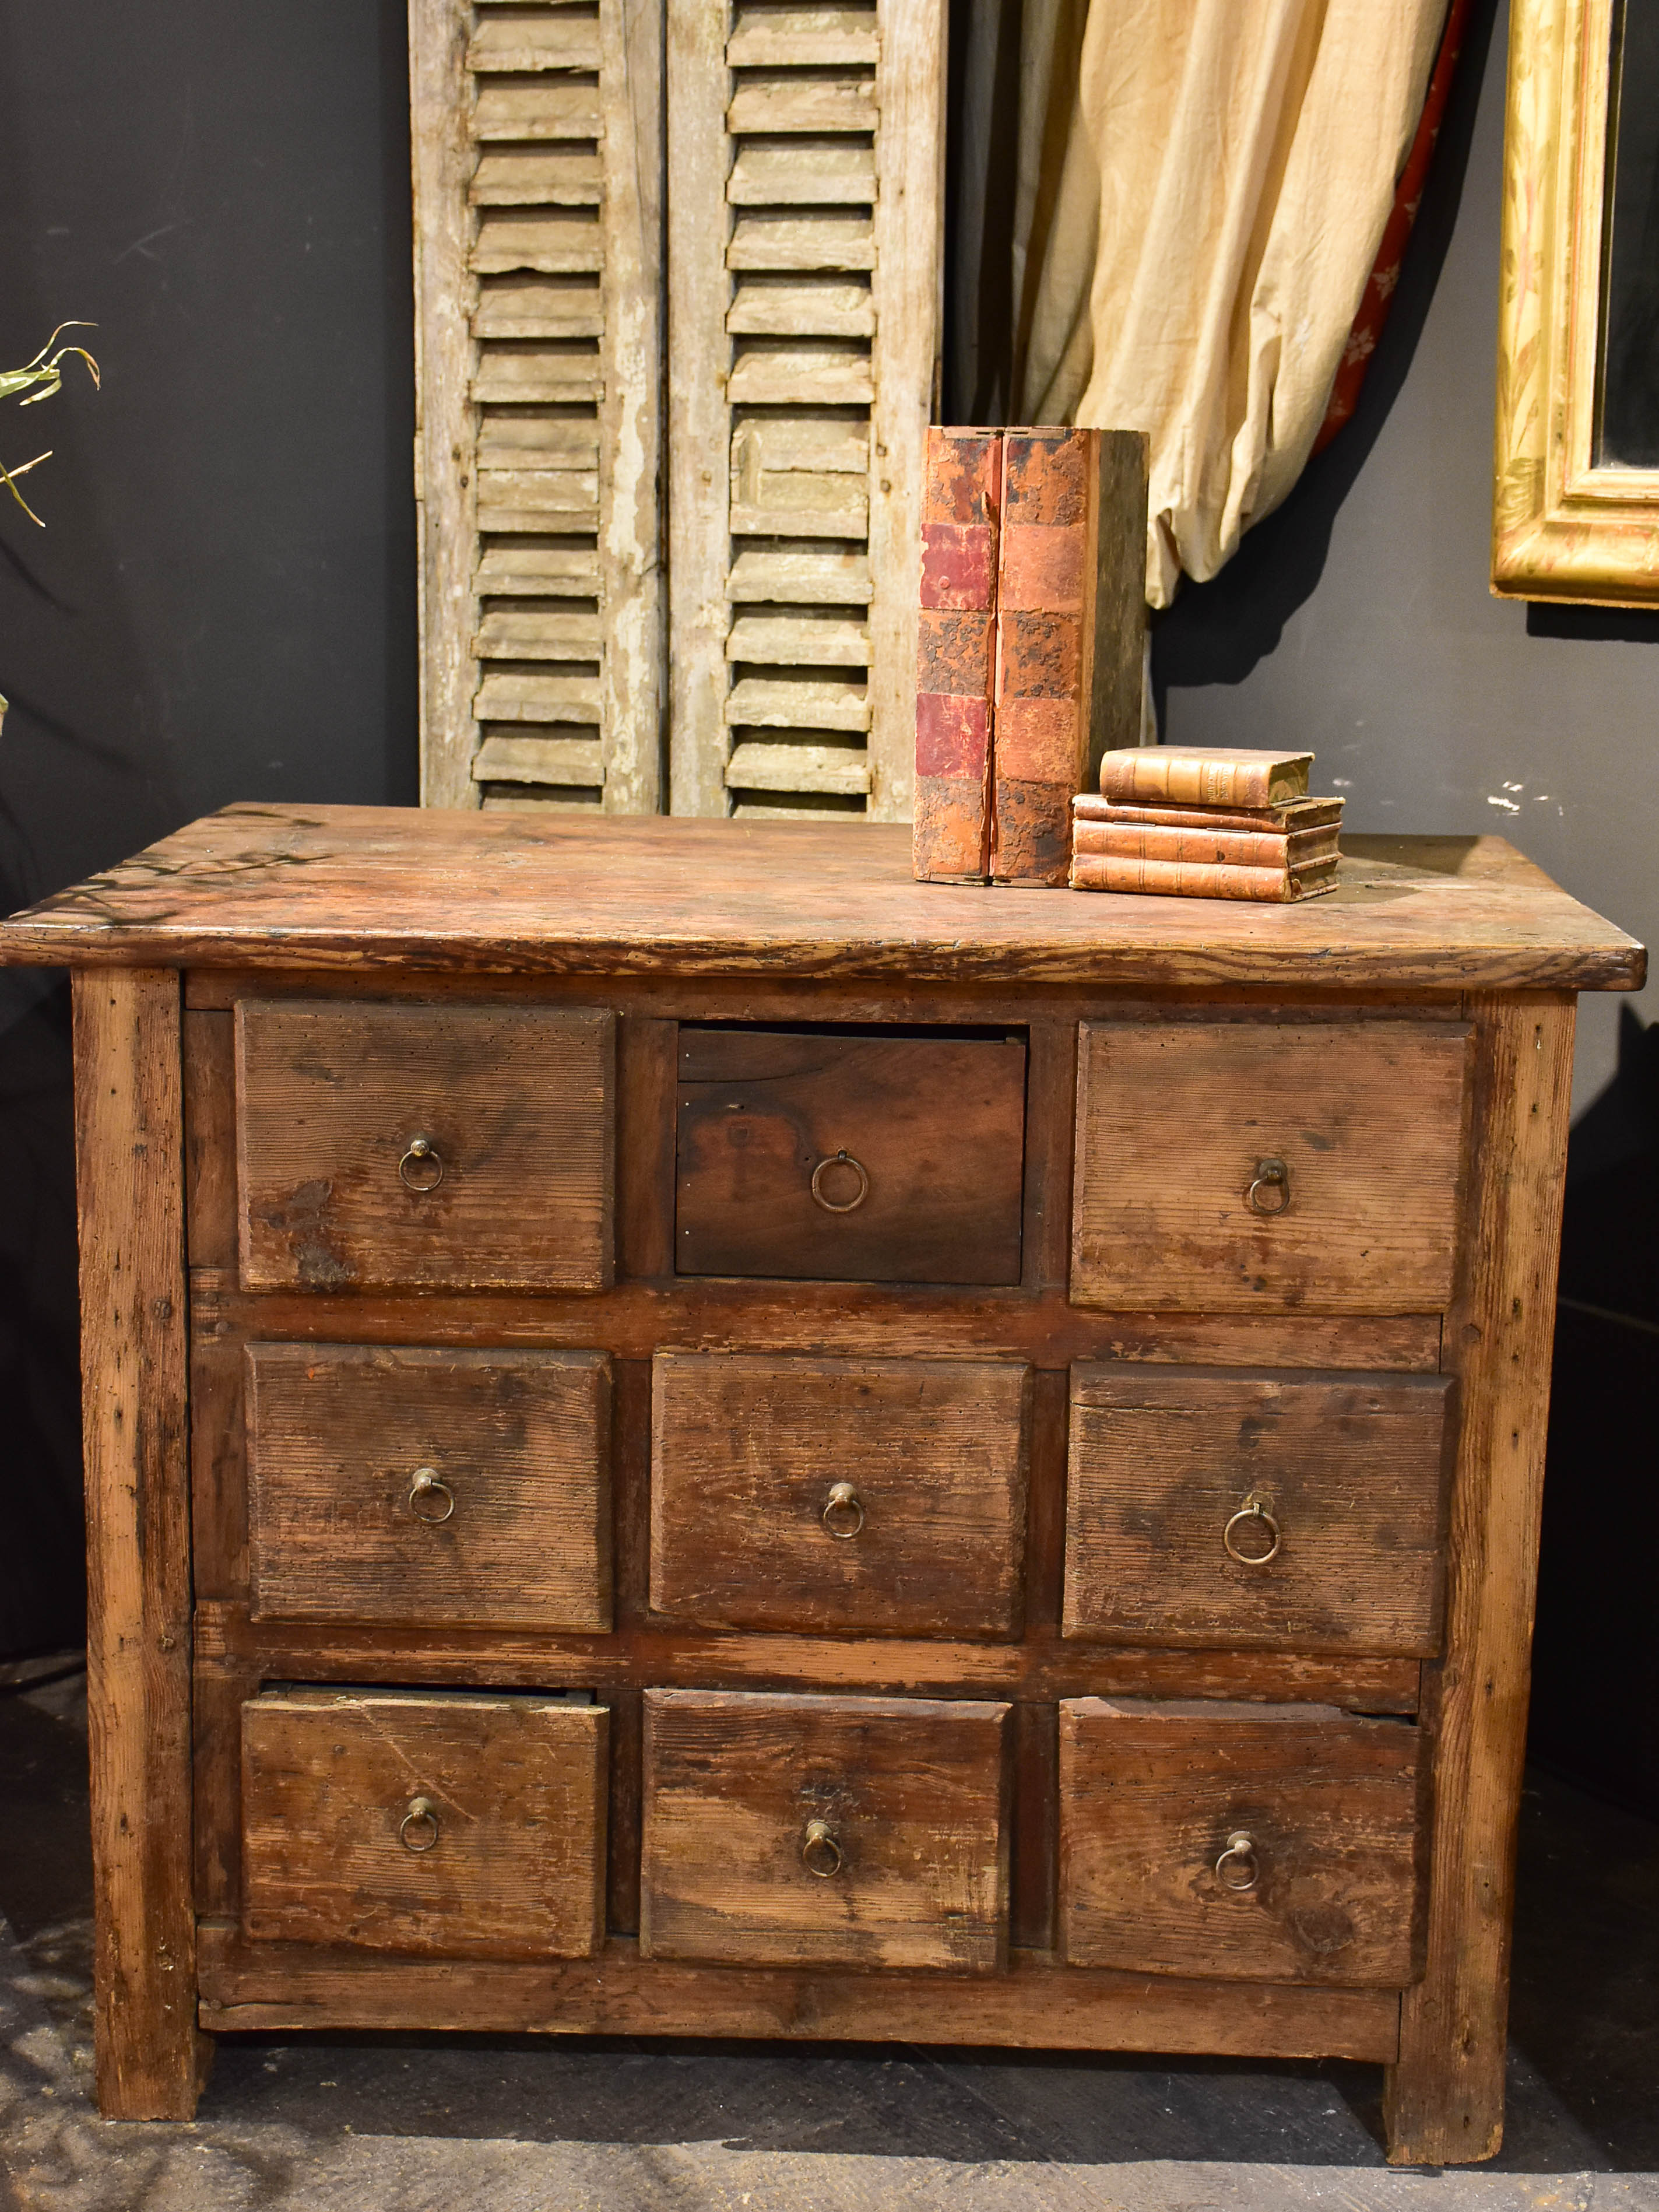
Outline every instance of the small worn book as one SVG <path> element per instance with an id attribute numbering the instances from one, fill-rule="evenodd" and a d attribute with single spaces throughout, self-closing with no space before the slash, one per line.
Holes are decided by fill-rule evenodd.
<path id="1" fill-rule="evenodd" d="M 1337 858 L 1322 860 L 1300 872 L 1290 867 L 1261 867 L 1147 859 L 1129 855 L 1080 852 L 1073 860 L 1070 884 L 1075 890 L 1291 903 L 1337 888 Z"/>
<path id="2" fill-rule="evenodd" d="M 1290 832 L 1206 829 L 1139 823 L 1104 822 L 1079 818 L 1073 825 L 1073 853 L 1188 862 L 1303 870 L 1322 860 L 1336 859 L 1338 853 L 1337 832 L 1334 826 Z"/>
<path id="3" fill-rule="evenodd" d="M 1158 745 L 1107 752 L 1101 763 L 1100 789 L 1103 798 L 1118 803 L 1162 802 L 1237 809 L 1274 805 L 1306 797 L 1311 753 L 1288 755 L 1260 750 L 1182 749 Z"/>
<path id="4" fill-rule="evenodd" d="M 1073 819 L 1095 823 L 1134 823 L 1206 830 L 1272 830 L 1292 834 L 1310 830 L 1339 826 L 1345 802 L 1341 797 L 1297 799 L 1261 808 L 1228 808 L 1121 803 L 1085 792 L 1073 799 Z"/>

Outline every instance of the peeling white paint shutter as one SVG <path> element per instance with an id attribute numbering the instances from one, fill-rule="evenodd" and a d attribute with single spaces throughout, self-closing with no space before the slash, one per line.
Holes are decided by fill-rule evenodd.
<path id="1" fill-rule="evenodd" d="M 659 419 L 660 360 L 661 0 L 580 0 L 567 5 L 410 0 L 414 140 L 422 668 L 422 803 L 453 806 L 598 805 L 614 813 L 659 809 L 663 647 L 659 585 Z"/>
<path id="2" fill-rule="evenodd" d="M 910 807 L 920 493 L 925 430 L 932 411 L 940 319 L 943 0 L 668 0 L 669 353 L 671 807 L 678 814 L 853 811 L 904 819 Z"/>

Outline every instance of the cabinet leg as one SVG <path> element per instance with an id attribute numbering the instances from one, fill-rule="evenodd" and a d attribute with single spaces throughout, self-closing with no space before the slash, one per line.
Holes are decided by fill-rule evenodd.
<path id="1" fill-rule="evenodd" d="M 99 2106 L 107 2118 L 184 2119 L 193 2114 L 210 2047 L 199 2033 L 191 1852 L 191 1630 L 179 975 L 171 969 L 79 971 L 74 983 L 77 1176 L 88 1562 L 88 1721 L 94 1873 L 94 2044 Z"/>
<path id="2" fill-rule="evenodd" d="M 1456 2163 L 1491 2158 L 1501 2148 L 1515 1847 L 1522 1766 L 1574 1023 L 1571 997 L 1545 994 L 1470 1000 L 1475 1030 L 1476 1139 L 1471 1166 L 1469 1260 L 1445 1325 L 1446 1364 L 1459 1374 L 1460 1426 L 1451 1498 L 1443 1660 L 1425 1672 L 1422 1722 L 1432 1743 L 1433 1773 L 1425 1972 L 1402 2001 L 1401 2053 L 1384 2095 L 1389 2160 L 1395 2163 Z"/>

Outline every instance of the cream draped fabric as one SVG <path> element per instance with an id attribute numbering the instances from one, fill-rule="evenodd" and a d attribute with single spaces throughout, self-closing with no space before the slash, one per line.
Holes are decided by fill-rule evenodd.
<path id="1" fill-rule="evenodd" d="M 1297 481 L 1317 434 L 1417 125 L 1448 0 L 1091 0 L 1079 83 L 1014 408 L 1017 419 L 1146 429 L 1152 443 L 1147 597 L 1155 607 L 1170 603 L 1180 573 L 1207 580 L 1230 558 L 1245 529 L 1271 512 Z"/>

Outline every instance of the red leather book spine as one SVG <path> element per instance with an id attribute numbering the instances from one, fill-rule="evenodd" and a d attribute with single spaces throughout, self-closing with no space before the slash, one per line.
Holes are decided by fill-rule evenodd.
<path id="1" fill-rule="evenodd" d="M 983 883 L 989 876 L 994 727 L 993 687 L 1002 480 L 1002 434 L 993 429 L 934 428 L 929 431 L 923 503 L 912 871 L 917 879 Z"/>
<path id="2" fill-rule="evenodd" d="M 1090 545 L 1091 434 L 1085 430 L 1008 431 L 1004 441 L 1005 514 L 999 581 L 992 872 L 999 882 L 1046 885 L 1064 884 L 1070 857 L 1070 801 L 1081 785 L 1088 748 L 1083 664 L 1085 586 Z"/>

